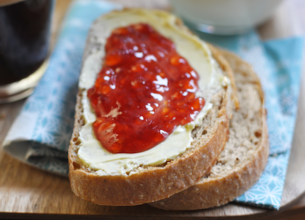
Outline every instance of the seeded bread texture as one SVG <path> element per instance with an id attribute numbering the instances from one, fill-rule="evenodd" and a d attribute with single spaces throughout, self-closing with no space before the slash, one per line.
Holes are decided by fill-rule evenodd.
<path id="1" fill-rule="evenodd" d="M 72 191 L 78 196 L 84 199 L 100 205 L 126 206 L 137 205 L 151 202 L 166 198 L 195 184 L 201 177 L 209 172 L 223 149 L 228 139 L 228 131 L 229 121 L 227 109 L 232 108 L 231 101 L 231 86 L 226 86 L 216 93 L 212 98 L 213 107 L 204 118 L 200 127 L 195 128 L 192 133 L 194 140 L 188 150 L 176 158 L 158 166 L 145 166 L 139 167 L 126 175 L 102 176 L 97 175 L 95 171 L 84 165 L 77 155 L 80 142 L 79 137 L 79 133 L 84 123 L 84 119 L 82 115 L 83 108 L 81 102 L 81 91 L 79 91 L 76 108 L 75 122 L 74 129 L 69 149 L 69 175 Z M 212 54 L 218 62 L 224 73 L 228 75 L 232 75 L 231 70 L 219 53 Z M 84 55 L 84 61 L 95 47 L 92 42 L 88 40 Z M 182 30 L 184 28 L 181 23 Z M 90 40 L 90 32 L 88 38 Z"/>
<path id="2" fill-rule="evenodd" d="M 240 106 L 240 110 L 233 112 L 233 117 L 230 122 L 230 135 L 227 143 L 217 162 L 212 168 L 210 174 L 205 176 L 195 185 L 167 199 L 162 200 L 149 204 L 155 207 L 167 210 L 190 210 L 203 209 L 222 205 L 231 201 L 242 194 L 252 186 L 259 178 L 267 162 L 269 150 L 267 129 L 266 120 L 266 112 L 263 106 L 264 99 L 260 83 L 251 66 L 235 55 L 225 51 L 221 52 L 229 62 L 233 70 L 238 92 L 238 98 Z"/>

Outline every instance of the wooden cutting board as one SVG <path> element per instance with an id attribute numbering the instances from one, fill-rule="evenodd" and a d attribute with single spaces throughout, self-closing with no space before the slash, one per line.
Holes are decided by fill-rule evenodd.
<path id="1" fill-rule="evenodd" d="M 301 85 L 298 120 L 296 126 L 292 152 L 288 169 L 282 201 L 282 206 L 281 211 L 288 209 L 288 211 L 282 213 L 254 207 L 231 204 L 218 208 L 206 210 L 177 212 L 178 211 L 165 211 L 156 209 L 146 205 L 131 207 L 117 207 L 99 206 L 85 201 L 75 196 L 70 190 L 69 179 L 45 172 L 24 164 L 7 155 L 0 149 L 0 218 L 22 218 L 61 219 L 78 218 L 82 219 L 95 218 L 117 218 L 132 219 L 136 217 L 144 219 L 171 219 L 207 217 L 219 217 L 214 219 L 231 216 L 239 216 L 243 219 L 251 219 L 255 218 L 266 219 L 275 214 L 279 218 L 283 218 L 288 215 L 290 220 L 305 210 L 305 198 L 293 209 L 289 208 L 290 204 L 298 198 L 305 192 L 305 162 L 304 164 L 305 149 L 304 145 L 305 117 L 303 113 L 305 109 L 305 88 Z M 18 113 L 24 101 L 14 103 L 0 106 L 0 143 L 2 142 L 12 122 Z M 116 0 L 114 1 L 125 4 L 123 5 L 153 8 L 167 8 L 169 3 L 165 0 L 152 1 L 130 0 Z M 70 1 L 61 1 L 57 0 L 52 32 L 54 40 L 60 24 Z M 259 29 L 262 35 L 274 37 L 274 33 L 278 36 L 285 36 L 292 33 L 287 28 L 277 29 L 270 33 L 270 27 L 276 26 L 279 19 L 273 19 Z M 275 16 L 281 16 L 286 15 L 285 7 L 283 6 Z M 305 85 L 305 78 L 301 84 Z"/>

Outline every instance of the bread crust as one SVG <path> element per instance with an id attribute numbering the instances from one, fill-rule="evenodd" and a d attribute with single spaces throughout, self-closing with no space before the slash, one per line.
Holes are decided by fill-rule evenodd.
<path id="1" fill-rule="evenodd" d="M 234 104 L 235 110 L 238 110 L 239 108 L 239 103 L 237 95 L 237 89 L 235 83 L 234 75 L 232 71 L 232 69 L 230 65 L 223 55 L 222 56 L 222 51 L 210 44 L 208 44 L 209 48 L 210 49 L 212 53 L 214 58 L 220 66 L 220 67 L 224 72 L 224 73 L 230 80 L 231 87 L 232 89 L 232 93 L 230 99 L 231 100 L 233 100 Z M 230 119 L 232 116 L 232 112 L 230 112 L 229 115 Z"/>
<path id="2" fill-rule="evenodd" d="M 262 138 L 251 159 L 247 163 L 240 167 L 234 169 L 226 175 L 220 177 L 212 178 L 206 181 L 202 181 L 184 191 L 174 195 L 172 197 L 152 203 L 149 205 L 166 210 L 191 210 L 204 209 L 225 204 L 233 200 L 237 197 L 241 195 L 253 185 L 257 182 L 267 163 L 269 152 L 268 135 L 266 119 L 266 110 L 262 108 L 260 109 L 262 120 Z M 246 75 L 250 83 L 255 85 L 263 105 L 264 101 L 263 94 L 259 80 L 251 66 L 237 56 L 227 51 L 220 51 L 229 62 L 234 72 L 237 70 L 240 74 Z"/>
<path id="3" fill-rule="evenodd" d="M 194 147 L 171 161 L 159 166 L 150 166 L 129 175 L 100 176 L 86 167 L 80 160 L 77 155 L 79 147 L 79 132 L 83 124 L 82 114 L 81 91 L 79 91 L 76 108 L 75 123 L 72 137 L 69 148 L 69 177 L 72 191 L 78 196 L 88 201 L 101 205 L 124 206 L 138 205 L 155 201 L 166 198 L 195 184 L 201 177 L 209 172 L 211 168 L 216 162 L 227 141 L 229 132 L 229 121 L 227 113 L 228 103 L 230 98 L 228 91 L 223 95 L 221 103 L 217 112 L 217 120 L 213 127 L 213 133 L 210 139 L 202 145 Z M 230 67 L 221 63 L 220 54 L 215 54 L 224 72 L 231 72 Z M 86 48 L 93 47 L 87 42 Z M 84 60 L 88 54 L 88 50 L 86 50 Z"/>
<path id="4" fill-rule="evenodd" d="M 71 187 L 74 193 L 78 196 L 86 200 L 102 205 L 113 205 L 120 206 L 135 205 L 157 200 L 160 198 L 165 198 L 175 193 L 185 189 L 194 184 L 198 181 L 200 177 L 210 170 L 212 164 L 217 161 L 215 155 L 219 155 L 222 150 L 222 146 L 226 143 L 227 137 L 222 133 L 227 133 L 227 121 L 220 123 L 214 136 L 206 145 L 197 149 L 189 155 L 180 158 L 168 164 L 164 167 L 157 167 L 130 175 L 126 176 L 121 175 L 113 176 L 99 176 L 82 169 L 75 169 L 73 157 L 69 156 L 70 171 L 69 175 Z M 71 148 L 69 155 L 73 155 L 73 148 Z"/>

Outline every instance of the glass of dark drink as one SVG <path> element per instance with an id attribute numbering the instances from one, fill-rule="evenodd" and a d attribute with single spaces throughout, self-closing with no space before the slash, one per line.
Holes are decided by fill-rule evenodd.
<path id="1" fill-rule="evenodd" d="M 47 66 L 47 60 L 49 46 L 51 15 L 54 5 L 54 1 L 50 0 L 26 0 L 22 1 L 18 0 L 0 0 L 0 103 L 10 102 L 18 100 L 26 97 L 32 93 L 33 89 L 45 71 Z"/>

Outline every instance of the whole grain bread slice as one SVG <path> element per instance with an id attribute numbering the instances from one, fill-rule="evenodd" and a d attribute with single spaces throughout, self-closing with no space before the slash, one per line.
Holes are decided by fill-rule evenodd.
<path id="1" fill-rule="evenodd" d="M 173 159 L 170 159 L 163 164 L 155 166 L 142 166 L 125 175 L 97 175 L 96 171 L 85 165 L 79 158 L 77 154 L 81 143 L 79 137 L 79 132 L 84 124 L 83 111 L 83 107 L 81 101 L 82 91 L 79 91 L 76 108 L 75 122 L 74 129 L 69 148 L 69 175 L 72 191 L 78 196 L 84 199 L 100 205 L 127 206 L 136 205 L 155 201 L 166 198 L 174 194 L 184 190 L 193 185 L 204 175 L 208 173 L 223 149 L 228 139 L 229 118 L 228 113 L 233 106 L 232 101 L 232 86 L 229 84 L 213 95 L 210 102 L 214 105 L 204 118 L 201 125 L 192 131 L 193 141 L 190 148 L 180 155 Z M 230 67 L 223 57 L 212 49 L 213 56 L 226 75 L 233 79 Z M 84 61 L 94 46 L 91 41 L 87 41 L 86 49 L 84 55 Z M 177 24 L 183 29 L 185 29 L 180 20 L 176 19 Z M 88 38 L 90 40 L 90 32 Z"/>
<path id="2" fill-rule="evenodd" d="M 263 106 L 264 100 L 263 94 L 260 83 L 251 66 L 237 56 L 226 51 L 222 51 L 223 56 L 228 60 L 234 72 L 235 81 L 238 91 L 238 98 L 240 106 L 239 111 L 235 111 L 230 122 L 230 136 L 228 141 L 216 164 L 212 168 L 210 173 L 202 178 L 198 183 L 184 191 L 176 194 L 169 198 L 152 203 L 150 205 L 161 209 L 170 210 L 191 210 L 204 209 L 222 205 L 231 201 L 242 194 L 247 190 L 258 180 L 266 165 L 269 151 L 267 127 L 266 122 L 266 111 Z"/>

